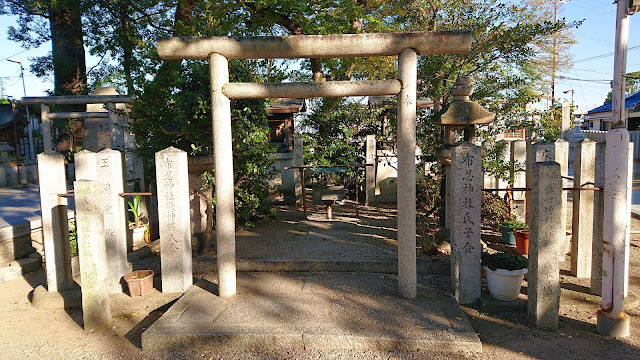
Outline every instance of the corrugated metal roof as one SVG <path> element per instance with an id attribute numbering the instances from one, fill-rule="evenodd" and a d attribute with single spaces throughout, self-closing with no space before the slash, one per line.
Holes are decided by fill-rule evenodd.
<path id="1" fill-rule="evenodd" d="M 630 95 L 625 98 L 625 109 L 629 110 L 637 108 L 640 104 L 640 92 Z M 594 108 L 587 113 L 589 114 L 612 111 L 612 103 L 608 102 L 601 106 Z"/>

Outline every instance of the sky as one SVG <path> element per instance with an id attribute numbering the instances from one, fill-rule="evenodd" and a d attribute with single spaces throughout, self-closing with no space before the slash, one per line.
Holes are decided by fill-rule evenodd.
<path id="1" fill-rule="evenodd" d="M 561 101 L 571 101 L 571 90 L 573 90 L 573 100 L 580 110 L 589 110 L 603 104 L 609 90 L 612 77 L 616 14 L 616 6 L 612 0 L 562 0 L 560 17 L 570 21 L 584 20 L 582 24 L 574 33 L 577 43 L 572 46 L 570 50 L 574 65 L 571 70 L 559 73 L 556 88 L 556 97 Z M 0 17 L 0 77 L 6 95 L 18 99 L 24 95 L 20 73 L 20 65 L 6 60 L 10 58 L 22 61 L 25 73 L 25 83 L 27 96 L 39 96 L 46 95 L 46 91 L 53 88 L 52 80 L 44 81 L 29 72 L 29 58 L 45 55 L 52 49 L 50 43 L 43 44 L 39 49 L 24 50 L 18 43 L 7 40 L 7 27 L 15 24 L 15 16 L 5 15 Z M 630 16 L 630 26 L 627 63 L 627 72 L 640 71 L 640 13 Z M 87 69 L 97 62 L 97 58 L 87 57 Z"/>

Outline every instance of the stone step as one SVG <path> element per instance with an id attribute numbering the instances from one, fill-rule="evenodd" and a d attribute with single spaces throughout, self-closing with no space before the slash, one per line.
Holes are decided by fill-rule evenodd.
<path id="1" fill-rule="evenodd" d="M 42 267 L 42 259 L 39 254 L 34 252 L 27 257 L 10 262 L 8 266 L 0 268 L 0 284 L 13 280 L 17 279 L 23 275 L 37 270 Z"/>
<path id="2" fill-rule="evenodd" d="M 143 351 L 170 350 L 186 350 L 195 351 L 220 350 L 306 348 L 330 350 L 345 349 L 366 349 L 456 353 L 476 353 L 482 351 L 482 344 L 452 295 L 420 284 L 417 299 L 407 300 L 397 295 L 397 277 L 389 274 L 355 273 L 252 273 L 240 272 L 238 276 L 238 294 L 232 297 L 222 298 L 216 295 L 215 275 L 205 277 L 189 289 L 168 311 L 141 335 Z"/>

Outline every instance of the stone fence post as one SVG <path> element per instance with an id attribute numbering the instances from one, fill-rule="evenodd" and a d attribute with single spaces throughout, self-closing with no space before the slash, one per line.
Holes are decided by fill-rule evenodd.
<path id="1" fill-rule="evenodd" d="M 66 180 L 63 154 L 48 152 L 37 155 L 39 178 L 45 180 L 40 182 L 40 196 L 43 238 L 46 268 L 47 288 L 51 293 L 70 288 L 74 285 L 72 276 L 70 250 L 67 208 L 67 199 L 57 195 L 66 193 Z"/>
<path id="2" fill-rule="evenodd" d="M 573 190 L 573 199 L 572 233 L 571 248 L 571 265 L 570 270 L 572 275 L 581 278 L 587 278 L 591 277 L 592 253 L 593 227 L 594 205 L 594 191 L 585 190 L 587 191 Z M 594 183 L 595 158 L 596 142 L 586 139 L 575 144 L 574 161 L 574 187 L 591 187 Z"/>
<path id="3" fill-rule="evenodd" d="M 560 291 L 558 253 L 560 248 L 558 244 L 564 237 L 564 226 L 561 222 L 562 190 L 562 180 L 560 176 L 560 166 L 557 162 L 546 161 L 532 164 L 530 205 L 529 244 L 528 308 L 528 317 L 531 324 L 539 328 L 558 329 Z"/>
<path id="4" fill-rule="evenodd" d="M 604 191 L 595 191 L 594 198 L 593 227 L 592 250 L 591 279 L 590 292 L 595 295 L 602 296 L 602 274 L 603 246 L 604 234 L 603 230 L 604 208 Z M 595 153 L 594 186 L 603 188 L 605 181 L 605 162 L 606 142 L 598 142 L 596 146 Z"/>

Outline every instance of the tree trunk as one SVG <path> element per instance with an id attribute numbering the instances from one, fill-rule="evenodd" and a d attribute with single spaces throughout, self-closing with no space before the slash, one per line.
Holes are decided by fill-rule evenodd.
<path id="1" fill-rule="evenodd" d="M 87 86 L 85 55 L 83 43 L 83 37 L 80 4 L 80 0 L 70 0 L 64 3 L 68 6 L 51 6 L 49 9 L 49 18 L 50 22 L 54 73 L 54 93 L 57 95 L 75 95 L 86 94 Z"/>

